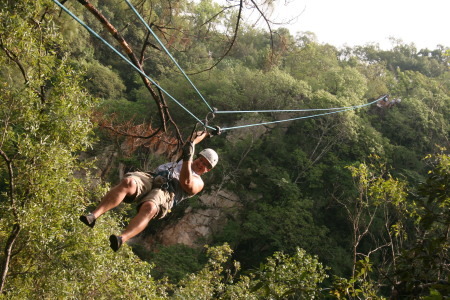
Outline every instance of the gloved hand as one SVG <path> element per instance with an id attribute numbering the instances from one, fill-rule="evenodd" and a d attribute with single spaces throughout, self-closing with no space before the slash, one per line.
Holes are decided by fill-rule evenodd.
<path id="1" fill-rule="evenodd" d="M 193 160 L 194 150 L 195 152 L 195 147 L 194 143 L 190 142 L 186 142 L 182 149 L 182 157 L 183 161 L 186 161 Z"/>

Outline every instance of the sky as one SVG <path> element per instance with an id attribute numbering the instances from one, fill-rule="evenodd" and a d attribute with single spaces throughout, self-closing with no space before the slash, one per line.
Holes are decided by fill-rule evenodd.
<path id="1" fill-rule="evenodd" d="M 383 50 L 393 47 L 389 37 L 402 40 L 404 44 L 414 43 L 418 49 L 427 48 L 434 50 L 438 44 L 450 48 L 450 0 L 375 0 L 370 1 L 364 0 L 279 0 L 272 14 L 272 19 L 279 21 L 287 20 L 296 16 L 299 17 L 289 25 L 285 25 L 294 36 L 297 32 L 312 31 L 316 36 L 319 43 L 328 43 L 337 47 L 363 45 L 370 43 L 378 43 Z"/>

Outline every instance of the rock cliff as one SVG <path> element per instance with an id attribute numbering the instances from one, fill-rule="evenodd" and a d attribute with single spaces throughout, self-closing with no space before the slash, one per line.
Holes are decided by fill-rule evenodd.
<path id="1" fill-rule="evenodd" d="M 213 235 L 223 228 L 230 216 L 235 217 L 242 205 L 238 196 L 231 191 L 221 190 L 212 194 L 204 194 L 198 198 L 201 203 L 200 208 L 194 208 L 190 207 L 186 208 L 182 217 L 175 222 L 171 222 L 161 230 L 153 235 L 146 236 L 134 241 L 143 244 L 146 248 L 151 249 L 156 245 L 160 244 L 165 246 L 177 244 L 182 244 L 194 248 L 201 247 L 210 241 Z"/>

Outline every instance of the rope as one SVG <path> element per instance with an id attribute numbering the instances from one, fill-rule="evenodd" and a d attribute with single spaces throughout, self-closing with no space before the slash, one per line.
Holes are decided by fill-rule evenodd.
<path id="1" fill-rule="evenodd" d="M 219 111 L 210 107 L 209 105 L 195 86 L 159 39 L 131 4 L 128 0 L 125 0 L 130 7 L 145 25 L 173 61 L 184 75 L 208 107 L 213 115 L 217 113 L 225 114 L 230 113 L 261 113 L 292 112 L 324 111 L 334 110 L 330 112 L 281 120 L 264 122 L 244 125 L 231 127 L 220 128 L 221 132 L 230 130 L 256 126 L 272 124 L 310 118 L 348 111 L 353 110 L 371 105 L 379 101 L 385 97 L 384 95 L 381 97 L 371 102 L 361 105 L 336 108 L 308 109 L 269 110 L 225 111 Z M 205 127 L 214 130 L 217 128 L 209 126 L 207 117 L 204 122 L 197 117 L 178 101 L 160 86 L 151 78 L 141 70 L 122 54 L 76 16 L 67 8 L 56 0 L 51 0 L 56 4 L 94 36 L 106 45 L 137 71 L 149 80 L 153 84 L 157 87 L 195 119 L 199 123 Z"/>
<path id="2" fill-rule="evenodd" d="M 203 96 L 190 79 L 168 50 L 161 41 L 151 28 L 135 8 L 128 0 L 124 0 L 127 4 L 133 11 L 140 20 L 148 30 L 153 36 L 158 43 L 159 43 L 166 53 L 171 59 L 182 73 L 186 79 L 191 85 L 195 90 L 203 101 L 207 106 L 211 112 L 215 111 L 213 109 L 208 103 Z"/>
<path id="3" fill-rule="evenodd" d="M 254 110 L 232 111 L 224 111 L 218 110 L 214 113 L 221 114 L 244 113 L 268 113 L 289 112 L 304 112 L 319 111 L 340 110 L 353 109 L 371 105 L 379 101 L 385 97 L 386 96 L 381 96 L 381 97 L 369 103 L 363 105 L 349 106 L 345 107 L 325 108 L 303 109 L 295 109 L 273 110 Z"/>
<path id="4" fill-rule="evenodd" d="M 238 126 L 221 128 L 221 131 L 226 131 L 235 129 L 239 129 L 248 127 L 252 127 L 261 125 L 265 125 L 279 123 L 297 120 L 310 118 L 327 115 L 330 114 L 338 113 L 351 110 L 353 109 L 345 109 L 343 110 L 335 111 L 326 113 L 318 114 L 307 116 L 300 117 L 287 119 L 274 121 L 265 122 L 252 124 Z"/>
<path id="5" fill-rule="evenodd" d="M 241 113 L 269 113 L 288 112 L 301 112 L 320 111 L 337 110 L 349 108 L 353 108 L 351 107 L 343 107 L 339 108 L 328 108 L 308 109 L 295 109 L 275 110 L 257 110 L 229 111 L 221 111 L 219 110 L 214 113 L 221 114 L 231 114 L 236 113 L 234 114 Z"/>
<path id="6" fill-rule="evenodd" d="M 383 98 L 384 96 L 381 97 L 371 102 L 365 104 L 347 107 L 338 108 L 322 109 L 313 109 L 309 111 L 317 110 L 335 110 L 335 111 L 324 113 L 311 115 L 281 120 L 264 122 L 244 125 L 238 126 L 221 128 L 222 133 L 224 131 L 243 128 L 256 126 L 272 124 L 285 122 L 303 119 L 311 118 L 337 113 L 353 110 L 371 105 L 377 102 Z M 283 110 L 272 110 L 274 111 L 269 111 L 272 112 L 280 112 Z M 298 111 L 307 111 L 309 110 L 295 110 Z M 295 111 L 293 110 L 286 110 L 289 111 Z M 219 111 L 215 113 L 220 113 Z M 253 112 L 255 111 L 250 111 Z"/>
<path id="7" fill-rule="evenodd" d="M 127 58 L 99 35 L 91 28 L 82 21 L 76 16 L 67 8 L 56 0 L 51 0 L 56 4 L 75 20 L 86 29 L 94 36 L 97 38 L 110 48 L 126 62 L 130 65 L 137 71 L 144 76 L 163 92 L 171 99 L 182 108 L 196 120 L 204 126 L 210 129 L 214 129 L 214 127 L 209 126 L 205 124 L 177 100 L 166 91 L 160 86 L 151 78 L 136 66 Z"/>
<path id="8" fill-rule="evenodd" d="M 293 109 L 273 110 L 253 110 L 233 111 L 221 111 L 219 110 L 214 113 L 221 114 L 225 114 L 252 113 L 268 113 L 289 112 L 303 112 L 322 111 L 337 110 L 346 109 L 350 109 L 354 107 L 352 106 L 348 107 L 332 108 L 326 108 L 306 109 Z"/>

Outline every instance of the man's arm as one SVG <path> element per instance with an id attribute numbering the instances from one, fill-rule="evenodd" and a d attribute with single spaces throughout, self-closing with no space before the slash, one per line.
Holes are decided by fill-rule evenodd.
<path id="1" fill-rule="evenodd" d="M 192 175 L 193 154 L 195 150 L 195 145 L 201 142 L 205 138 L 209 136 L 209 134 L 206 130 L 202 132 L 197 132 L 195 137 L 192 141 L 187 143 L 186 148 L 193 147 L 189 149 L 192 151 L 187 151 L 183 148 L 183 162 L 182 167 L 180 173 L 180 184 L 184 191 L 191 195 L 194 195 L 198 193 L 203 189 L 204 185 L 203 180 L 199 177 Z"/>
<path id="2" fill-rule="evenodd" d="M 200 177 L 194 176 L 192 174 L 192 160 L 188 160 L 190 161 L 183 161 L 182 167 L 180 173 L 180 179 L 179 177 L 181 187 L 182 187 L 185 192 L 192 196 L 198 193 L 202 190 L 204 186 L 204 182 L 203 181 Z"/>

